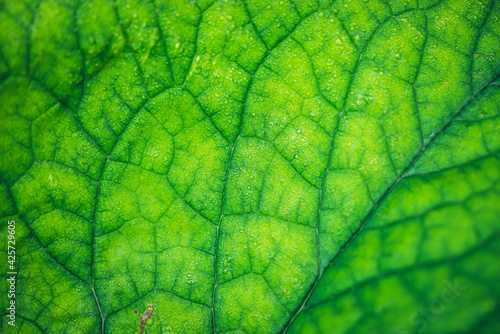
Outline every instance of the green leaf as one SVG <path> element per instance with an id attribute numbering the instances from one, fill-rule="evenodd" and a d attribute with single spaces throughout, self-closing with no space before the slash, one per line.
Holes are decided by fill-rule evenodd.
<path id="1" fill-rule="evenodd" d="M 6 0 L 0 3 L 0 247 L 7 256 L 9 222 L 15 221 L 15 262 L 11 268 L 6 255 L 0 263 L 1 331 L 7 333 L 456 333 L 500 333 L 500 63 L 500 3 L 495 0 L 307 0 L 114 0 L 34 0 L 28 1 Z M 8 296 L 11 275 L 16 277 L 15 298 Z M 15 299 L 15 327 L 7 309 Z"/>

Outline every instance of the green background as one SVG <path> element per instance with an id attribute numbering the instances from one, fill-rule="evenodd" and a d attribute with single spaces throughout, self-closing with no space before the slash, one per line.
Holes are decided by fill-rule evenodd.
<path id="1" fill-rule="evenodd" d="M 156 309 L 144 333 L 500 333 L 500 2 L 493 0 L 337 0 L 333 1 L 263 0 L 31 1 L 2 0 L 0 10 L 0 249 L 7 249 L 7 220 L 16 220 L 16 328 L 7 323 L 7 256 L 0 261 L 1 329 L 2 333 L 139 333 L 140 317 L 151 304 Z"/>

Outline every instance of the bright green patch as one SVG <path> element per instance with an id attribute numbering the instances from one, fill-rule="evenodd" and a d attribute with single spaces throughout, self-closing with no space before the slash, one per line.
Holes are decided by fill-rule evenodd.
<path id="1" fill-rule="evenodd" d="M 140 333 L 200 333 L 500 333 L 500 88 L 500 3 L 496 0 L 319 0 L 194 0 L 43 0 L 27 1 L 7 0 L 0 3 L 0 247 L 5 254 L 8 248 L 8 221 L 16 221 L 16 260 L 11 269 L 5 255 L 0 264 L 0 325 L 2 333 Z M 16 272 L 16 327 L 9 324 L 7 295 L 9 272 Z"/>

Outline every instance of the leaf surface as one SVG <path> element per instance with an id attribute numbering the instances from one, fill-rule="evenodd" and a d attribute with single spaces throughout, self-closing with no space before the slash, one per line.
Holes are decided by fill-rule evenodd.
<path id="1" fill-rule="evenodd" d="M 408 0 L 269 1 L 71 0 L 18 1 L 7 0 L 0 4 L 0 203 L 2 250 L 7 250 L 8 220 L 16 220 L 16 327 L 9 326 L 6 309 L 10 300 L 2 296 L 2 333 L 139 333 L 141 318 L 149 304 L 155 309 L 144 333 L 400 333 L 499 332 L 500 290 L 500 224 L 500 3 L 495 0 Z M 8 262 L 2 261 L 0 275 L 8 276 Z M 2 278 L 1 294 L 7 296 L 8 282 Z"/>

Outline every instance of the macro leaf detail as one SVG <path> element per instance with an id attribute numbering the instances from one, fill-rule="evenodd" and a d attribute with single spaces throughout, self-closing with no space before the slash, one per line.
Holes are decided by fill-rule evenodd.
<path id="1" fill-rule="evenodd" d="M 500 333 L 500 267 L 497 260 L 500 255 L 500 3 L 495 0 L 276 0 L 80 0 L 3 1 L 0 5 L 0 223 L 2 251 L 8 252 L 10 221 L 15 221 L 16 258 L 14 271 L 6 260 L 1 261 L 1 326 L 4 333 Z M 15 326 L 9 323 L 9 273 L 16 271 Z"/>

